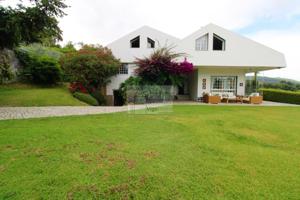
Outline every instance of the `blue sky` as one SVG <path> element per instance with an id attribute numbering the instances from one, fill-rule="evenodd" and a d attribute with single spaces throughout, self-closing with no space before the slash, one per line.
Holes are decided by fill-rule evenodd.
<path id="1" fill-rule="evenodd" d="M 300 80 L 300 53 L 299 49 L 300 45 L 300 0 L 208 0 L 145 0 L 64 0 L 70 6 L 66 11 L 69 15 L 60 20 L 60 26 L 63 31 L 64 42 L 68 41 L 90 43 L 98 43 L 104 45 L 144 25 L 147 25 L 180 38 L 184 37 L 204 26 L 209 23 L 214 23 L 227 29 L 232 30 L 268 46 L 285 54 L 288 67 L 283 69 L 260 73 L 266 75 L 274 77 L 285 77 Z M 6 5 L 14 5 L 19 0 L 5 0 L 0 3 Z"/>

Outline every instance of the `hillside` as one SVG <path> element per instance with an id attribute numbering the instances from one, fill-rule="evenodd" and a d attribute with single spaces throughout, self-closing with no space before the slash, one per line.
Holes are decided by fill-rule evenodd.
<path id="1" fill-rule="evenodd" d="M 276 78 L 263 76 L 258 76 L 258 80 L 259 82 L 268 83 L 280 83 L 280 81 L 286 81 L 291 82 L 296 84 L 300 84 L 300 81 L 295 80 L 286 78 L 279 78 L 281 77 Z M 247 76 L 247 78 L 246 76 L 247 80 L 253 80 L 253 76 Z"/>

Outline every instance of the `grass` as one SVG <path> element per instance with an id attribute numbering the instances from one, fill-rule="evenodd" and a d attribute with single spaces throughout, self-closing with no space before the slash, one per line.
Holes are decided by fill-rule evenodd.
<path id="1" fill-rule="evenodd" d="M 0 121 L 0 199 L 161 199 L 295 199 L 299 199 L 300 189 L 300 122 L 300 107 L 246 107 L 214 106 L 174 106 L 174 113 L 150 115 L 120 113 L 89 116 Z"/>
<path id="2" fill-rule="evenodd" d="M 73 97 L 68 90 L 66 86 L 48 87 L 41 87 L 23 84 L 11 84 L 7 85 L 0 85 L 0 106 L 58 106 L 81 106 L 88 105 Z"/>

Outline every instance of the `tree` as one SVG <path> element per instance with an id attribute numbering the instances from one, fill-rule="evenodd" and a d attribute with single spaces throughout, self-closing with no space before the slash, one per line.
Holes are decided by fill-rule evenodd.
<path id="1" fill-rule="evenodd" d="M 94 89 L 99 90 L 109 82 L 110 77 L 116 74 L 121 64 L 119 60 L 114 57 L 112 53 L 108 48 L 100 46 L 89 46 L 85 45 L 78 51 L 65 54 L 61 59 L 60 63 L 70 81 L 73 82 L 79 83 L 86 87 L 91 94 Z"/>
<path id="2" fill-rule="evenodd" d="M 193 64 L 188 62 L 185 58 L 185 62 L 176 62 L 175 60 L 183 55 L 183 54 L 172 52 L 172 48 L 167 47 L 163 47 L 154 51 L 150 56 L 142 59 L 137 58 L 136 63 L 138 67 L 136 71 L 137 75 L 141 77 L 144 82 L 148 84 L 167 85 L 181 85 L 185 74 L 192 72 L 193 68 Z"/>
<path id="3" fill-rule="evenodd" d="M 66 15 L 62 10 L 68 6 L 63 2 L 65 0 L 28 0 L 31 2 L 31 6 L 26 7 L 22 4 L 18 4 L 17 8 L 13 9 L 14 8 L 0 6 L 0 49 L 8 48 L 11 49 L 17 46 L 21 43 L 42 43 L 48 41 L 45 43 L 54 43 L 57 41 L 62 40 L 61 36 L 62 32 L 58 26 L 58 22 L 57 18 Z"/>

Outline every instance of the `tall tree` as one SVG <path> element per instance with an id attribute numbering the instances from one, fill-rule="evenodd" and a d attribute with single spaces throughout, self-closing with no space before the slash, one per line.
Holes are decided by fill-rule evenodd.
<path id="1" fill-rule="evenodd" d="M 30 2 L 30 6 L 25 6 L 20 2 L 16 8 L 8 7 L 4 7 L 0 5 L 0 49 L 9 48 L 13 48 L 17 46 L 21 43 L 25 43 L 25 44 L 37 42 L 41 43 L 45 41 L 49 42 L 50 40 L 54 43 L 57 41 L 62 40 L 62 32 L 58 25 L 58 18 L 62 17 L 66 15 L 63 10 L 68 6 L 64 2 L 64 0 L 27 0 Z"/>

